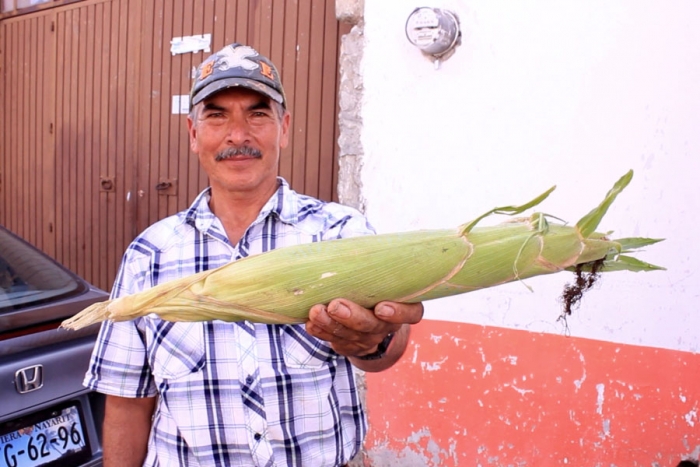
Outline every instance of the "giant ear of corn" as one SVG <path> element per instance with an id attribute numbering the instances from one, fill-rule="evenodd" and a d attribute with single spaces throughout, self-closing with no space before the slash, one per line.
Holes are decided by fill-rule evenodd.
<path id="1" fill-rule="evenodd" d="M 122 321 L 154 313 L 169 321 L 246 320 L 268 323 L 297 323 L 306 321 L 311 306 L 343 297 L 370 309 L 380 301 L 416 302 L 464 293 L 534 276 L 569 270 L 597 261 L 604 261 L 603 271 L 649 271 L 663 268 L 638 260 L 627 253 L 661 240 L 644 238 L 609 239 L 607 235 L 594 231 L 611 204 L 633 177 L 631 170 L 617 181 L 600 204 L 573 226 L 551 222 L 552 217 L 538 213 L 494 226 L 476 227 L 479 221 L 492 214 L 518 214 L 539 204 L 553 191 L 554 187 L 524 205 L 496 208 L 454 230 L 427 230 L 342 239 L 285 247 L 230 263 L 224 266 L 158 285 L 146 291 L 92 305 L 63 323 L 63 328 L 76 329 L 107 319 Z"/>

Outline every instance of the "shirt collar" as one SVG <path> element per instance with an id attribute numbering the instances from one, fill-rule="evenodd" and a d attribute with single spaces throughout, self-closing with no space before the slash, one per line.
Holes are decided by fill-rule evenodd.
<path id="1" fill-rule="evenodd" d="M 281 177 L 277 177 L 279 184 L 277 191 L 273 194 L 263 207 L 253 224 L 263 222 L 269 215 L 274 215 L 282 222 L 293 225 L 299 221 L 299 213 L 303 203 L 300 195 L 291 189 L 287 181 Z M 217 218 L 214 213 L 210 210 L 209 203 L 211 196 L 211 187 L 207 187 L 195 199 L 185 214 L 185 221 L 199 230 L 205 232 L 211 228 Z"/>

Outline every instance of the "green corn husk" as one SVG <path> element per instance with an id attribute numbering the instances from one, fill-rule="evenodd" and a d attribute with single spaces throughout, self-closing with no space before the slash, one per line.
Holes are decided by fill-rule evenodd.
<path id="1" fill-rule="evenodd" d="M 122 321 L 154 313 L 168 321 L 247 320 L 266 323 L 298 323 L 306 321 L 311 306 L 343 297 L 370 309 L 380 301 L 417 302 L 473 291 L 535 276 L 569 270 L 599 260 L 604 260 L 602 271 L 650 271 L 664 268 L 643 262 L 626 254 L 662 240 L 642 238 L 610 239 L 595 230 L 611 204 L 633 177 L 630 170 L 608 192 L 603 202 L 573 226 L 548 222 L 553 217 L 539 213 L 491 227 L 475 227 L 483 218 L 493 214 L 518 214 L 539 204 L 553 191 L 554 187 L 524 205 L 496 208 L 455 230 L 429 230 L 342 239 L 287 247 L 243 259 L 218 268 L 168 282 L 136 294 L 92 305 L 63 323 L 64 328 L 77 329 L 108 319 Z"/>

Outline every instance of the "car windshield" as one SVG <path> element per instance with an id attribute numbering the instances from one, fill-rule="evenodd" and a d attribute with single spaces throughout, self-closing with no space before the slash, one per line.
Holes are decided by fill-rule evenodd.
<path id="1" fill-rule="evenodd" d="M 4 229 L 0 227 L 0 313 L 36 305 L 57 297 L 80 293 L 86 288 L 74 275 L 64 269 L 41 252 Z"/>

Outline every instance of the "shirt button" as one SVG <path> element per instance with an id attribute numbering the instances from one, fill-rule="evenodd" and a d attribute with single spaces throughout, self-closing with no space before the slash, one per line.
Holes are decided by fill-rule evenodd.
<path id="1" fill-rule="evenodd" d="M 258 441 L 261 439 L 262 435 L 259 433 L 255 433 L 254 438 L 257 442 Z"/>
<path id="2" fill-rule="evenodd" d="M 253 377 L 250 375 L 246 377 L 246 383 L 250 385 L 251 384 L 253 383 Z"/>

